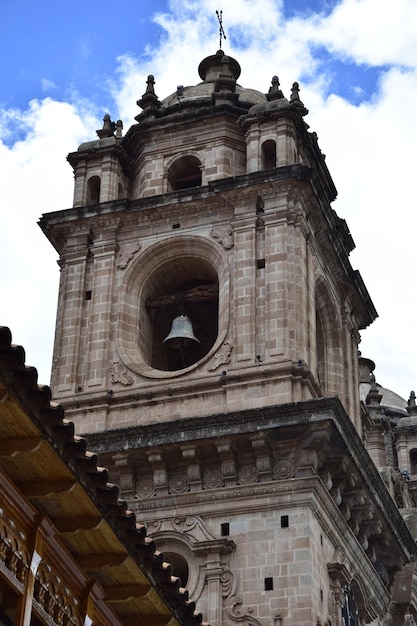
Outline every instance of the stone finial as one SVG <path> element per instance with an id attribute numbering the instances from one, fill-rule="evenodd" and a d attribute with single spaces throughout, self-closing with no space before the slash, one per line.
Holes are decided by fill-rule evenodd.
<path id="1" fill-rule="evenodd" d="M 290 102 L 300 102 L 299 91 L 300 91 L 298 82 L 294 82 L 292 86 L 291 91 Z"/>
<path id="2" fill-rule="evenodd" d="M 116 129 L 116 123 L 112 121 L 109 114 L 105 114 L 103 118 L 103 125 L 102 129 L 97 130 L 96 132 L 100 139 L 113 136 Z"/>
<path id="3" fill-rule="evenodd" d="M 407 410 L 409 414 L 417 414 L 416 395 L 414 391 L 410 391 L 410 396 L 407 402 Z"/>
<path id="4" fill-rule="evenodd" d="M 147 94 L 152 93 L 150 94 L 155 94 L 154 83 L 155 85 L 155 80 L 153 75 L 148 75 L 146 83 L 147 84 L 146 93 Z"/>
<path id="5" fill-rule="evenodd" d="M 122 120 L 117 120 L 116 125 L 116 133 L 115 133 L 117 138 L 122 138 L 123 134 L 123 124 Z"/>
<path id="6" fill-rule="evenodd" d="M 378 388 L 376 382 L 375 376 L 372 372 L 370 375 L 370 389 L 366 398 L 366 405 L 375 405 L 380 404 L 383 396 L 379 393 Z"/>
<path id="7" fill-rule="evenodd" d="M 154 109 L 159 108 L 161 104 L 158 98 L 155 93 L 155 80 L 153 75 L 148 75 L 146 83 L 146 90 L 141 99 L 137 101 L 137 105 L 144 109 Z"/>
<path id="8" fill-rule="evenodd" d="M 283 93 L 280 88 L 280 83 L 278 78 L 275 74 L 272 78 L 271 82 L 271 86 L 268 93 L 266 96 L 269 101 L 276 99 L 280 99 L 284 97 Z"/>
<path id="9" fill-rule="evenodd" d="M 290 104 L 299 108 L 302 115 L 306 115 L 308 113 L 308 109 L 306 109 L 304 105 L 300 99 L 299 92 L 300 90 L 299 83 L 295 81 L 293 84 L 291 89 Z"/>

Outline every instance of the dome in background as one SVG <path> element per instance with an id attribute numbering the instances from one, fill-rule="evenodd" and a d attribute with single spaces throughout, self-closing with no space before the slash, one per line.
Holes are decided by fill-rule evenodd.
<path id="1" fill-rule="evenodd" d="M 372 360 L 361 357 L 359 359 L 359 368 L 360 380 L 359 384 L 360 396 L 361 401 L 368 405 L 373 404 L 379 405 L 379 408 L 384 410 L 385 414 L 392 418 L 399 419 L 404 416 L 408 416 L 407 405 L 407 401 L 399 395 L 393 391 L 385 388 L 376 382 L 374 374 L 375 364 Z M 372 401 L 370 393 L 377 401 Z"/>

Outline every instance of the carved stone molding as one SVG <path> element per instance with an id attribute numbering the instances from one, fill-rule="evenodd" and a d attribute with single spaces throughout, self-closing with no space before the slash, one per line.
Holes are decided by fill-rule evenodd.
<path id="1" fill-rule="evenodd" d="M 239 596 L 234 596 L 230 598 L 230 606 L 225 609 L 226 614 L 228 618 L 234 622 L 239 623 L 244 623 L 248 626 L 262 626 L 262 622 L 258 619 L 252 615 L 253 610 L 250 606 L 245 611 L 242 605 L 242 598 Z"/>
<path id="2" fill-rule="evenodd" d="M 221 586 L 222 598 L 226 598 L 235 594 L 236 588 L 236 579 L 234 574 L 230 570 L 226 570 L 220 575 Z"/>

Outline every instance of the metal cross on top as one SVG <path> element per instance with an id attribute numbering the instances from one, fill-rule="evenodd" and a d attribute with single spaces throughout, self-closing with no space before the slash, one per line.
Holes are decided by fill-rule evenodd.
<path id="1" fill-rule="evenodd" d="M 226 36 L 223 28 L 222 19 L 222 10 L 218 11 L 219 10 L 216 10 L 216 14 L 219 22 L 219 48 L 221 51 L 222 47 L 222 39 L 223 37 L 225 41 L 226 40 Z"/>

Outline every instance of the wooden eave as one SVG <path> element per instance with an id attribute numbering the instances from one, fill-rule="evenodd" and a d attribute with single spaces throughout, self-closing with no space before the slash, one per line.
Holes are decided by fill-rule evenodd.
<path id="1" fill-rule="evenodd" d="M 202 621 L 201 615 L 196 613 L 194 603 L 188 601 L 188 593 L 180 587 L 180 580 L 172 576 L 172 568 L 155 549 L 155 543 L 146 536 L 145 528 L 137 524 L 133 513 L 126 510 L 126 504 L 120 500 L 118 486 L 109 483 L 107 471 L 97 466 L 97 455 L 87 452 L 85 440 L 75 436 L 73 423 L 65 420 L 63 408 L 52 403 L 49 387 L 38 387 L 36 369 L 24 366 L 25 354 L 23 348 L 12 345 L 9 328 L 0 327 L 0 471 L 28 503 L 29 508 L 49 520 L 64 549 L 69 552 L 84 575 L 102 587 L 105 605 L 118 616 L 118 624 L 130 625 L 142 623 L 153 626 L 198 626 Z"/>

